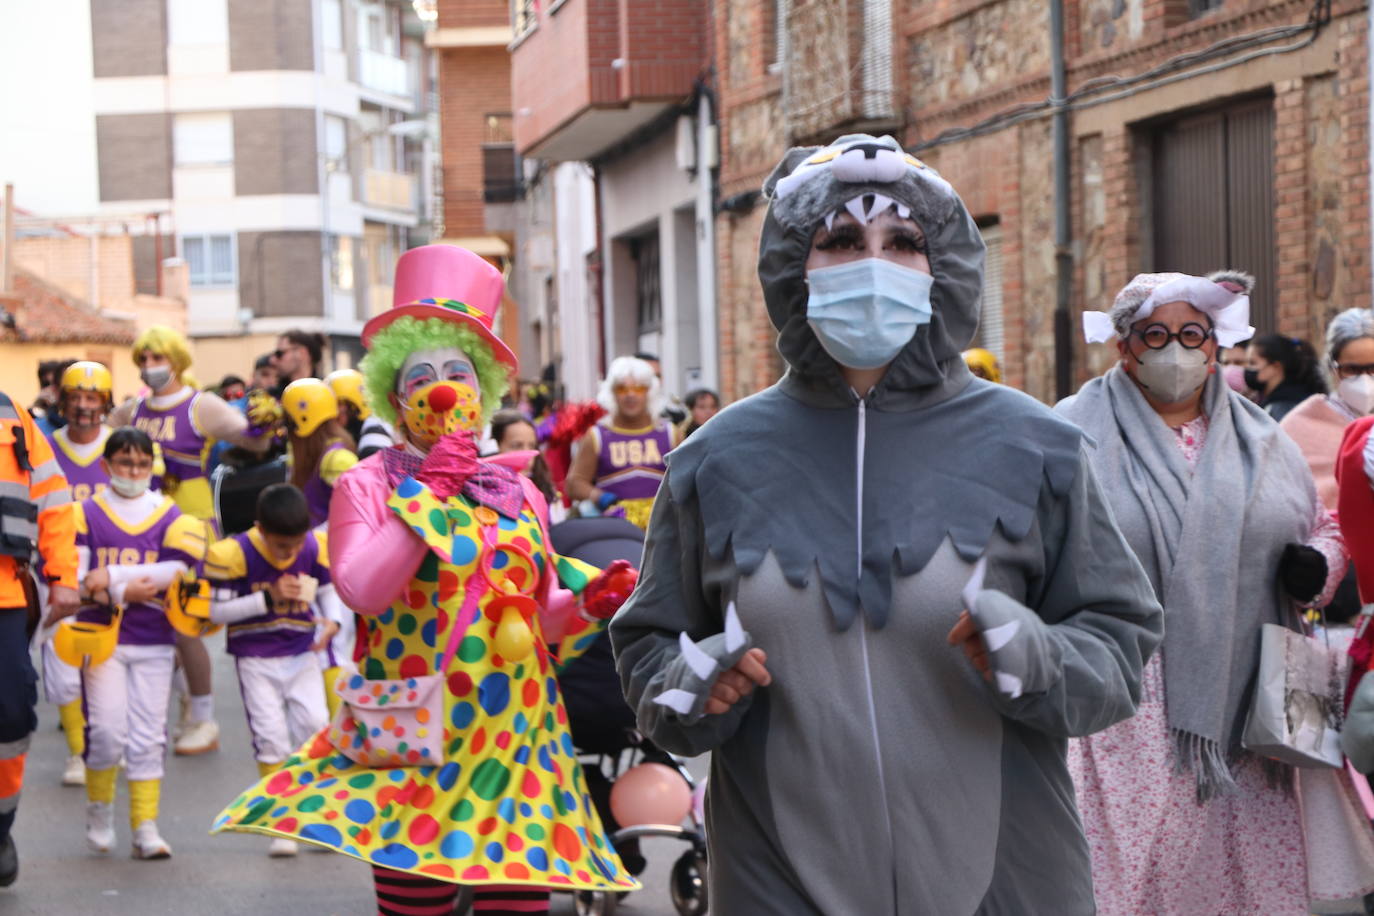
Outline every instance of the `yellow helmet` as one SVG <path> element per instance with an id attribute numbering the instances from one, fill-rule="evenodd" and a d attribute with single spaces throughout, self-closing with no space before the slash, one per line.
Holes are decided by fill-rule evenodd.
<path id="1" fill-rule="evenodd" d="M 84 360 L 72 363 L 63 373 L 59 382 L 59 391 L 80 390 L 92 391 L 105 395 L 108 399 L 112 394 L 112 376 L 110 370 L 99 362 Z"/>
<path id="2" fill-rule="evenodd" d="M 1002 380 L 1000 367 L 996 356 L 991 352 L 983 348 L 972 348 L 963 352 L 962 356 L 969 369 L 975 374 L 987 380 L 1000 384 Z"/>
<path id="3" fill-rule="evenodd" d="M 325 381 L 330 387 L 340 402 L 347 402 L 353 404 L 357 410 L 360 419 L 366 419 L 372 414 L 364 395 L 363 384 L 363 376 L 359 371 L 352 369 L 341 369 L 333 372 L 326 376 Z"/>
<path id="4" fill-rule="evenodd" d="M 209 618 L 211 588 L 208 580 L 197 578 L 189 572 L 175 578 L 169 586 L 164 599 L 164 609 L 169 622 L 176 631 L 188 637 L 196 638 L 211 634 L 221 629 L 221 625 L 212 623 Z"/>
<path id="5" fill-rule="evenodd" d="M 328 421 L 336 419 L 338 415 L 338 399 L 329 385 L 317 378 L 304 378 L 290 383 L 282 393 L 281 402 L 283 409 L 292 422 L 294 433 L 297 437 L 308 437 Z"/>
<path id="6" fill-rule="evenodd" d="M 109 624 L 102 624 L 78 621 L 71 618 L 60 620 L 53 635 L 53 649 L 58 658 L 70 665 L 79 668 L 85 666 L 94 667 L 108 660 L 117 646 L 120 616 L 117 611 Z"/>

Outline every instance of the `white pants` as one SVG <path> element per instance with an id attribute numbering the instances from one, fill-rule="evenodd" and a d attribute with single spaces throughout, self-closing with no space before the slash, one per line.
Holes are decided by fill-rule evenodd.
<path id="1" fill-rule="evenodd" d="M 174 666 L 174 648 L 170 645 L 119 645 L 109 660 L 81 672 L 82 692 L 87 722 L 86 761 L 88 768 L 102 770 L 117 766 L 122 754 L 126 762 L 126 775 L 129 780 L 159 779 L 163 776 L 167 731 L 167 713 Z"/>
<path id="2" fill-rule="evenodd" d="M 81 670 L 68 664 L 56 656 L 50 635 L 42 644 L 40 651 L 45 694 L 48 701 L 61 707 L 81 697 Z"/>
<path id="3" fill-rule="evenodd" d="M 329 722 L 321 669 L 313 651 L 298 655 L 282 657 L 237 657 L 236 667 L 256 761 L 268 764 L 279 764 Z"/>

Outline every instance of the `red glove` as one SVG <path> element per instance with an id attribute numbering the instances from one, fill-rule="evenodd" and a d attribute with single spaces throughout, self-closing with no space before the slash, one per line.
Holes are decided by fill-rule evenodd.
<path id="1" fill-rule="evenodd" d="M 596 619 L 607 619 L 613 616 L 628 598 L 637 584 L 638 573 L 628 561 L 621 559 L 614 561 L 595 579 L 586 588 L 582 594 L 583 609 L 586 616 Z"/>
<path id="2" fill-rule="evenodd" d="M 479 468 L 475 439 L 469 431 L 458 431 L 441 437 L 425 458 L 420 469 L 415 475 L 416 480 L 425 485 L 439 500 L 446 500 L 460 493 L 464 484 Z"/>

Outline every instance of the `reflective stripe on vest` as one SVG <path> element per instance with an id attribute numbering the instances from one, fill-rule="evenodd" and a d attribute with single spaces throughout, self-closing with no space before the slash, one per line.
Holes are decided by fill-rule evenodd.
<path id="1" fill-rule="evenodd" d="M 0 743 L 0 815 L 16 810 L 22 785 L 26 753 L 30 743 L 29 735 L 15 741 Z"/>
<path id="2" fill-rule="evenodd" d="M 40 508 L 32 499 L 30 481 L 0 480 L 0 555 L 8 556 L 25 563 L 30 562 L 37 545 L 38 534 L 37 517 Z M 13 421 L 14 447 L 18 466 L 32 478 L 33 467 L 29 460 L 25 430 L 16 406 L 8 395 L 0 391 L 0 422 Z M 44 479 L 51 476 L 55 469 L 47 469 Z M 0 746 L 0 759 L 4 756 Z"/>

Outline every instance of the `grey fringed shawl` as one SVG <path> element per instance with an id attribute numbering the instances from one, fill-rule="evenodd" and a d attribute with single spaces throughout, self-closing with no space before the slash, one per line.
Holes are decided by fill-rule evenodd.
<path id="1" fill-rule="evenodd" d="M 1241 739 L 1258 661 L 1260 628 L 1263 623 L 1292 623 L 1291 604 L 1277 582 L 1277 564 L 1286 543 L 1307 541 L 1317 500 L 1311 474 L 1297 447 L 1264 412 L 1230 390 L 1217 374 L 1208 378 L 1202 405 L 1210 425 L 1195 471 L 1185 459 L 1175 436 L 1125 373 L 1116 366 L 1055 408 L 1097 440 L 1092 462 L 1123 533 L 1144 567 L 1166 614 L 1162 654 L 1167 718 L 1176 742 L 1177 763 L 1195 772 L 1200 800 L 1235 788 L 1229 766 L 1242 752 Z"/>

